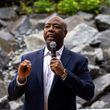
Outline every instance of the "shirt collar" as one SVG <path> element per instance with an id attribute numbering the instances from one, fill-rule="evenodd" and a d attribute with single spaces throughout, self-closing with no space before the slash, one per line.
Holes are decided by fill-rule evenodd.
<path id="1" fill-rule="evenodd" d="M 61 56 L 64 48 L 64 44 L 57 52 L 56 50 L 56 54 Z M 51 55 L 51 52 L 47 49 L 49 48 L 45 47 L 44 54 L 44 56 L 49 55 Z"/>

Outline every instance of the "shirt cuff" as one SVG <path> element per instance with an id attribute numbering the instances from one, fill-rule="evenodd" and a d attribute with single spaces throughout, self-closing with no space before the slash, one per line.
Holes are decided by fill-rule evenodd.
<path id="1" fill-rule="evenodd" d="M 26 84 L 27 82 L 27 78 L 25 82 L 21 83 L 18 81 L 18 77 L 17 75 L 16 81 L 18 86 L 22 86 Z"/>

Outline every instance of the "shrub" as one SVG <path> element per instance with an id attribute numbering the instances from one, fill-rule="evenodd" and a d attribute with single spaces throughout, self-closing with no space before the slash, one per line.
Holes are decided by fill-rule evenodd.
<path id="1" fill-rule="evenodd" d="M 97 13 L 99 12 L 100 4 L 101 4 L 101 0 L 81 0 L 80 3 L 80 10 L 88 12 Z"/>
<path id="2" fill-rule="evenodd" d="M 49 13 L 54 11 L 54 7 L 52 3 L 48 1 L 41 0 L 39 1 L 34 2 L 34 12 L 39 13 Z"/>
<path id="3" fill-rule="evenodd" d="M 21 2 L 20 4 L 21 10 L 20 9 L 21 13 L 29 14 L 33 12 L 32 7 L 27 6 L 25 3 Z"/>
<path id="4" fill-rule="evenodd" d="M 78 11 L 79 7 L 77 2 L 73 0 L 63 0 L 59 2 L 57 6 L 58 12 L 58 13 L 62 14 L 66 14 L 70 15 L 74 14 Z"/>
<path id="5" fill-rule="evenodd" d="M 110 7 L 110 0 L 102 0 L 102 2 L 106 5 Z"/>

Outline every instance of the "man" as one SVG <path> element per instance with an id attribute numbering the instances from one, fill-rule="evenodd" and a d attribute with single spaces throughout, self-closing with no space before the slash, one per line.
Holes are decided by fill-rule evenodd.
<path id="1" fill-rule="evenodd" d="M 25 94 L 25 99 L 24 103 L 23 110 L 76 110 L 76 95 L 86 100 L 90 100 L 93 97 L 94 93 L 94 85 L 90 76 L 87 66 L 87 59 L 81 55 L 77 53 L 72 52 L 67 49 L 66 48 L 63 43 L 67 33 L 67 26 L 63 19 L 57 16 L 54 16 L 47 21 L 44 28 L 44 38 L 46 43 L 46 47 L 38 51 L 33 52 L 22 56 L 22 59 L 18 69 L 18 72 L 16 76 L 9 86 L 9 99 L 11 100 L 15 100 Z M 50 45 L 53 40 L 56 44 L 56 53 L 53 58 L 52 56 L 51 58 L 52 50 L 52 49 Z"/>

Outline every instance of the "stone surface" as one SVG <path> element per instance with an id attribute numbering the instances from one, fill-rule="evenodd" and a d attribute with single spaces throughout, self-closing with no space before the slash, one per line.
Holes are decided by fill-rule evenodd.
<path id="1" fill-rule="evenodd" d="M 83 23 L 82 23 L 78 25 L 70 32 L 69 32 L 65 39 L 65 44 L 69 49 L 73 49 L 73 51 L 80 51 L 91 42 L 92 42 L 95 37 L 94 37 L 98 31 L 94 28 L 87 25 Z"/>
<path id="2" fill-rule="evenodd" d="M 76 15 L 69 17 L 65 19 L 65 21 L 67 24 L 68 31 L 72 31 L 77 25 L 84 22 L 84 21 L 83 17 Z"/>
<path id="3" fill-rule="evenodd" d="M 6 19 L 4 20 L 13 19 L 17 17 L 17 15 L 13 7 L 9 7 L 5 8 L 0 8 L 0 19 Z"/>
<path id="4" fill-rule="evenodd" d="M 96 25 L 99 30 L 99 31 L 103 31 L 109 29 L 110 29 L 110 15 L 106 15 L 100 14 L 97 16 L 96 15 L 95 21 Z"/>
<path id="5" fill-rule="evenodd" d="M 0 98 L 1 98 L 7 94 L 7 89 L 5 84 L 4 81 L 0 80 Z"/>

